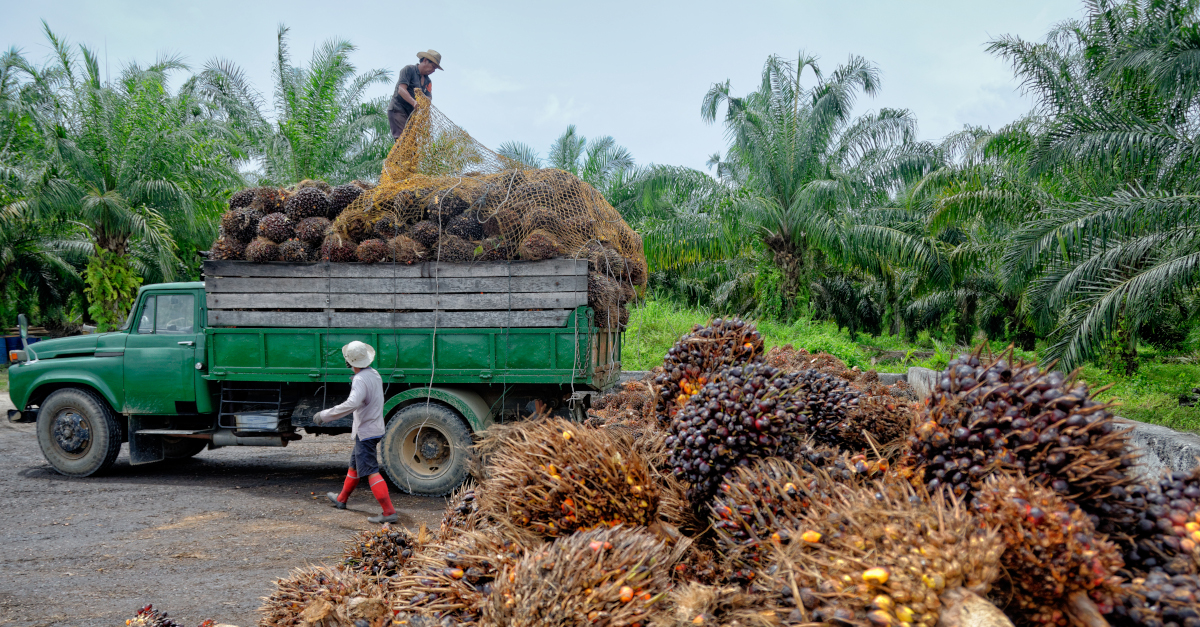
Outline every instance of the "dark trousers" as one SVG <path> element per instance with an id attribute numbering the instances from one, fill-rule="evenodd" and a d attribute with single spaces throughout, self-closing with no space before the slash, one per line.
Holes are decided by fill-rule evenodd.
<path id="1" fill-rule="evenodd" d="M 405 127 L 409 117 L 409 114 L 399 110 L 389 110 L 387 113 L 391 134 L 394 140 L 399 139 Z"/>

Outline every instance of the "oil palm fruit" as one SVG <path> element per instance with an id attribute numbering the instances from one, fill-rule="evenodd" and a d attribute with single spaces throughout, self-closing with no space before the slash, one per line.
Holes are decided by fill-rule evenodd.
<path id="1" fill-rule="evenodd" d="M 994 597 L 1007 600 L 1006 610 L 1023 624 L 1065 626 L 1080 606 L 1090 607 L 1088 614 L 1110 614 L 1120 593 L 1118 571 L 1123 565 L 1118 547 L 1097 532 L 1091 521 L 1083 511 L 1048 488 L 1032 483 L 1022 476 L 1002 473 L 985 483 L 975 496 L 973 507 L 981 522 L 999 531 L 1005 546 L 1002 561 L 1008 575 L 997 581 Z"/>
<path id="2" fill-rule="evenodd" d="M 483 230 L 483 225 L 477 213 L 473 212 L 466 212 L 451 219 L 443 231 L 447 234 L 454 235 L 464 240 L 480 240 L 484 237 Z"/>
<path id="3" fill-rule="evenodd" d="M 519 215 L 514 210 L 505 207 L 501 207 L 485 219 L 483 223 L 484 233 L 486 237 L 501 237 L 514 238 L 518 235 L 521 219 Z"/>
<path id="4" fill-rule="evenodd" d="M 1107 525 L 1129 523 L 1135 515 L 1124 502 L 1127 488 L 1135 482 L 1127 472 L 1134 465 L 1125 434 L 1116 428 L 1107 406 L 1094 400 L 1087 386 L 1057 371 L 1044 372 L 1034 364 L 1012 363 L 1002 355 L 994 359 L 982 359 L 978 353 L 952 360 L 939 378 L 932 393 L 921 410 L 901 463 L 905 473 L 932 493 L 944 487 L 969 500 L 995 466 L 1022 473 L 1037 484 L 1047 486 L 1093 515 L 1098 528 L 1107 534 Z"/>
<path id="5" fill-rule="evenodd" d="M 273 213 L 265 216 L 259 221 L 258 228 L 258 236 L 266 238 L 276 243 L 282 243 L 295 236 L 295 223 L 286 215 L 282 213 Z"/>
<path id="6" fill-rule="evenodd" d="M 127 627 L 181 627 L 179 623 L 169 618 L 167 613 L 154 609 L 152 604 L 148 604 L 137 611 L 133 618 L 126 620 Z"/>
<path id="7" fill-rule="evenodd" d="M 296 226 L 296 237 L 306 243 L 314 246 L 318 246 L 322 243 L 331 224 L 329 219 L 322 217 L 311 217 L 303 220 Z"/>
<path id="8" fill-rule="evenodd" d="M 407 235 L 426 248 L 433 248 L 436 244 L 441 235 L 436 224 L 427 220 L 415 223 Z"/>
<path id="9" fill-rule="evenodd" d="M 427 254 L 427 250 L 417 242 L 405 235 L 400 235 L 388 241 L 389 255 L 390 259 L 398 263 L 409 265 L 421 261 Z"/>
<path id="10" fill-rule="evenodd" d="M 210 249 L 208 258 L 212 260 L 244 260 L 246 245 L 236 239 L 227 236 L 219 239 L 214 242 Z"/>
<path id="11" fill-rule="evenodd" d="M 563 251 L 560 242 L 550 232 L 543 230 L 534 230 L 523 239 L 518 249 L 519 254 L 521 259 L 531 261 L 550 259 L 561 255 Z"/>
<path id="12" fill-rule="evenodd" d="M 330 219 L 334 219 L 362 194 L 363 189 L 357 185 L 350 183 L 333 187 L 329 194 L 329 199 L 328 212 L 325 217 Z"/>
<path id="13" fill-rule="evenodd" d="M 650 625 L 654 627 L 754 627 L 779 624 L 779 609 L 773 599 L 767 595 L 754 593 L 738 586 L 721 586 L 690 582 L 672 589 L 667 599 L 667 609 L 658 614 Z"/>
<path id="14" fill-rule="evenodd" d="M 347 569 L 369 575 L 387 577 L 397 574 L 418 548 L 415 538 L 404 529 L 385 527 L 381 529 L 358 532 L 347 542 L 343 551 L 343 564 Z"/>
<path id="15" fill-rule="evenodd" d="M 386 241 L 398 236 L 404 232 L 405 226 L 398 216 L 388 213 L 376 220 L 373 229 L 375 236 L 379 239 Z"/>
<path id="16" fill-rule="evenodd" d="M 792 542 L 773 542 L 769 566 L 760 570 L 753 586 L 777 593 L 781 605 L 790 609 L 788 622 L 829 622 L 854 625 L 934 627 L 945 612 L 956 612 L 963 603 L 987 605 L 1000 624 L 1012 624 L 982 598 L 1000 575 L 1000 558 L 1005 546 L 996 532 L 985 527 L 970 512 L 940 493 L 925 499 L 901 481 L 877 481 L 861 486 L 831 483 L 828 500 L 814 499 L 804 513 L 800 526 L 784 528 Z"/>
<path id="17" fill-rule="evenodd" d="M 252 188 L 247 188 L 234 193 L 229 200 L 229 206 L 230 210 L 240 208 L 249 207 L 253 200 L 255 195 L 255 190 Z"/>
<path id="18" fill-rule="evenodd" d="M 278 260 L 279 251 L 278 246 L 271 240 L 264 237 L 259 237 L 246 246 L 245 253 L 246 260 L 255 263 L 265 263 Z"/>
<path id="19" fill-rule="evenodd" d="M 250 207 L 264 215 L 266 214 L 284 211 L 284 196 L 280 189 L 264 186 L 253 189 L 254 195 Z"/>
<path id="20" fill-rule="evenodd" d="M 295 569 L 288 577 L 276 580 L 274 589 L 269 596 L 265 597 L 259 611 L 261 625 L 297 626 L 302 625 L 354 625 L 359 619 L 370 625 L 381 625 L 393 615 L 388 599 L 388 579 L 368 576 L 354 570 L 340 571 L 322 566 Z"/>
<path id="21" fill-rule="evenodd" d="M 279 245 L 279 260 L 284 262 L 301 263 L 311 261 L 313 256 L 312 247 L 298 239 L 291 239 Z"/>
<path id="22" fill-rule="evenodd" d="M 1136 513 L 1136 520 L 1122 530 L 1133 539 L 1125 555 L 1126 565 L 1136 572 L 1146 573 L 1160 568 L 1171 575 L 1200 574 L 1200 467 L 1189 472 L 1175 471 L 1164 475 L 1150 487 L 1134 486 L 1127 491 L 1131 507 Z"/>
<path id="23" fill-rule="evenodd" d="M 379 239 L 367 239 L 360 243 L 356 250 L 356 257 L 359 262 L 366 263 L 380 263 L 388 260 L 389 254 L 389 249 L 387 243 Z"/>
<path id="24" fill-rule="evenodd" d="M 225 236 L 245 244 L 251 241 L 257 235 L 259 222 L 263 216 L 258 211 L 249 208 L 235 208 L 221 215 L 221 228 Z"/>
<path id="25" fill-rule="evenodd" d="M 462 213 L 471 206 L 464 190 L 458 188 L 432 192 L 425 197 L 426 209 L 429 220 L 435 224 L 444 227 L 448 225 L 451 219 Z"/>
<path id="26" fill-rule="evenodd" d="M 494 588 L 498 586 L 504 573 L 510 571 L 527 551 L 522 544 L 495 534 L 476 531 L 465 531 L 442 543 L 428 546 L 414 556 L 405 572 L 394 579 L 392 602 L 395 611 L 423 616 L 463 625 L 478 624 Z"/>
<path id="27" fill-rule="evenodd" d="M 321 259 L 326 261 L 342 263 L 347 262 L 357 261 L 357 246 L 353 241 L 347 240 L 335 234 L 326 236 L 321 248 Z"/>
<path id="28" fill-rule="evenodd" d="M 536 230 L 545 230 L 550 233 L 558 233 L 562 231 L 562 223 L 558 218 L 553 211 L 543 206 L 537 206 L 525 212 L 522 218 L 521 227 L 523 233 L 531 233 Z"/>
<path id="29" fill-rule="evenodd" d="M 496 237 L 488 237 L 482 241 L 478 247 L 476 258 L 481 261 L 497 261 L 509 259 L 512 255 L 512 251 L 507 241 L 502 238 Z"/>
<path id="30" fill-rule="evenodd" d="M 620 625 L 647 624 L 671 587 L 670 578 L 673 556 L 664 542 L 647 533 L 624 528 L 616 528 L 577 533 L 531 550 L 498 580 L 483 612 L 487 623 L 515 627 L 554 625 L 584 625 L 597 624 Z"/>
<path id="31" fill-rule="evenodd" d="M 1121 601 L 1107 618 L 1111 625 L 1142 627 L 1200 627 L 1200 577 L 1194 574 L 1170 574 L 1161 570 L 1155 570 L 1143 576 L 1137 576 L 1124 586 Z"/>
<path id="32" fill-rule="evenodd" d="M 532 531 L 547 537 L 568 535 L 580 530 L 621 525 L 651 526 L 658 520 L 659 490 L 647 461 L 606 430 L 588 428 L 562 419 L 546 419 L 527 422 L 507 440 L 504 446 L 488 458 L 486 488 L 479 496 L 479 510 L 503 525 Z"/>
<path id="33" fill-rule="evenodd" d="M 341 215 L 335 224 L 335 228 L 348 239 L 358 243 L 374 237 L 374 225 L 368 216 L 365 212 L 349 212 Z"/>
<path id="34" fill-rule="evenodd" d="M 664 359 L 664 372 L 656 377 L 654 382 L 658 392 L 655 409 L 659 425 L 666 427 L 688 398 L 712 378 L 715 372 L 726 366 L 742 364 L 761 359 L 763 340 L 753 325 L 737 319 L 716 319 L 707 326 L 696 325 L 690 333 L 680 338 L 669 350 Z"/>
<path id="35" fill-rule="evenodd" d="M 288 216 L 296 222 L 312 217 L 328 217 L 330 210 L 330 202 L 328 197 L 319 187 L 306 187 L 299 190 L 286 200 L 285 210 Z"/>

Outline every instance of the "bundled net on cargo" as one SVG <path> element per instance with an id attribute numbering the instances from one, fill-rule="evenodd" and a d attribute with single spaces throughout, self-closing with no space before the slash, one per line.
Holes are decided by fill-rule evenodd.
<path id="1" fill-rule="evenodd" d="M 221 217 L 221 235 L 209 251 L 212 260 L 311 262 L 315 261 L 410 264 L 423 262 L 466 263 L 513 260 L 536 261 L 557 258 L 588 260 L 589 301 L 598 327 L 624 328 L 630 315 L 624 305 L 637 297 L 637 290 L 648 282 L 641 238 L 599 192 L 573 174 L 561 170 L 532 168 L 490 151 L 423 99 L 385 160 L 378 185 L 356 182 L 332 187 L 321 181 L 303 181 L 287 188 L 261 187 L 237 192 L 230 200 L 230 211 Z"/>

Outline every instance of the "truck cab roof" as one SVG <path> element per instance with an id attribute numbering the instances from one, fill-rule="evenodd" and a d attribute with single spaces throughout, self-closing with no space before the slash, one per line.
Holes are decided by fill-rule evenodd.
<path id="1" fill-rule="evenodd" d="M 142 286 L 139 290 L 139 295 L 144 292 L 149 291 L 171 290 L 190 289 L 202 289 L 206 286 L 204 282 L 175 282 L 171 283 L 161 283 Z"/>

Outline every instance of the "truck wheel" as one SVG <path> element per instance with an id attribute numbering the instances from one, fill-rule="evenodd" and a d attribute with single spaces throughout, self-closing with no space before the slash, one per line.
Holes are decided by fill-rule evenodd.
<path id="1" fill-rule="evenodd" d="M 393 416 L 382 439 L 380 461 L 383 468 L 395 485 L 409 494 L 421 496 L 442 496 L 450 494 L 463 482 L 467 475 L 472 442 L 471 433 L 459 413 L 441 404 L 421 402 L 407 406 Z"/>
<path id="2" fill-rule="evenodd" d="M 115 414 L 103 398 L 91 391 L 78 388 L 65 388 L 54 392 L 42 403 L 37 420 L 37 434 L 40 447 L 46 459 L 57 472 L 67 476 L 84 477 L 103 472 L 113 465 L 119 455 L 122 438 L 122 430 Z"/>
<path id="3" fill-rule="evenodd" d="M 163 436 L 162 441 L 163 441 L 164 455 L 167 460 L 176 459 L 184 459 L 192 457 L 196 455 L 207 448 L 208 440 L 182 437 L 175 438 Z"/>

